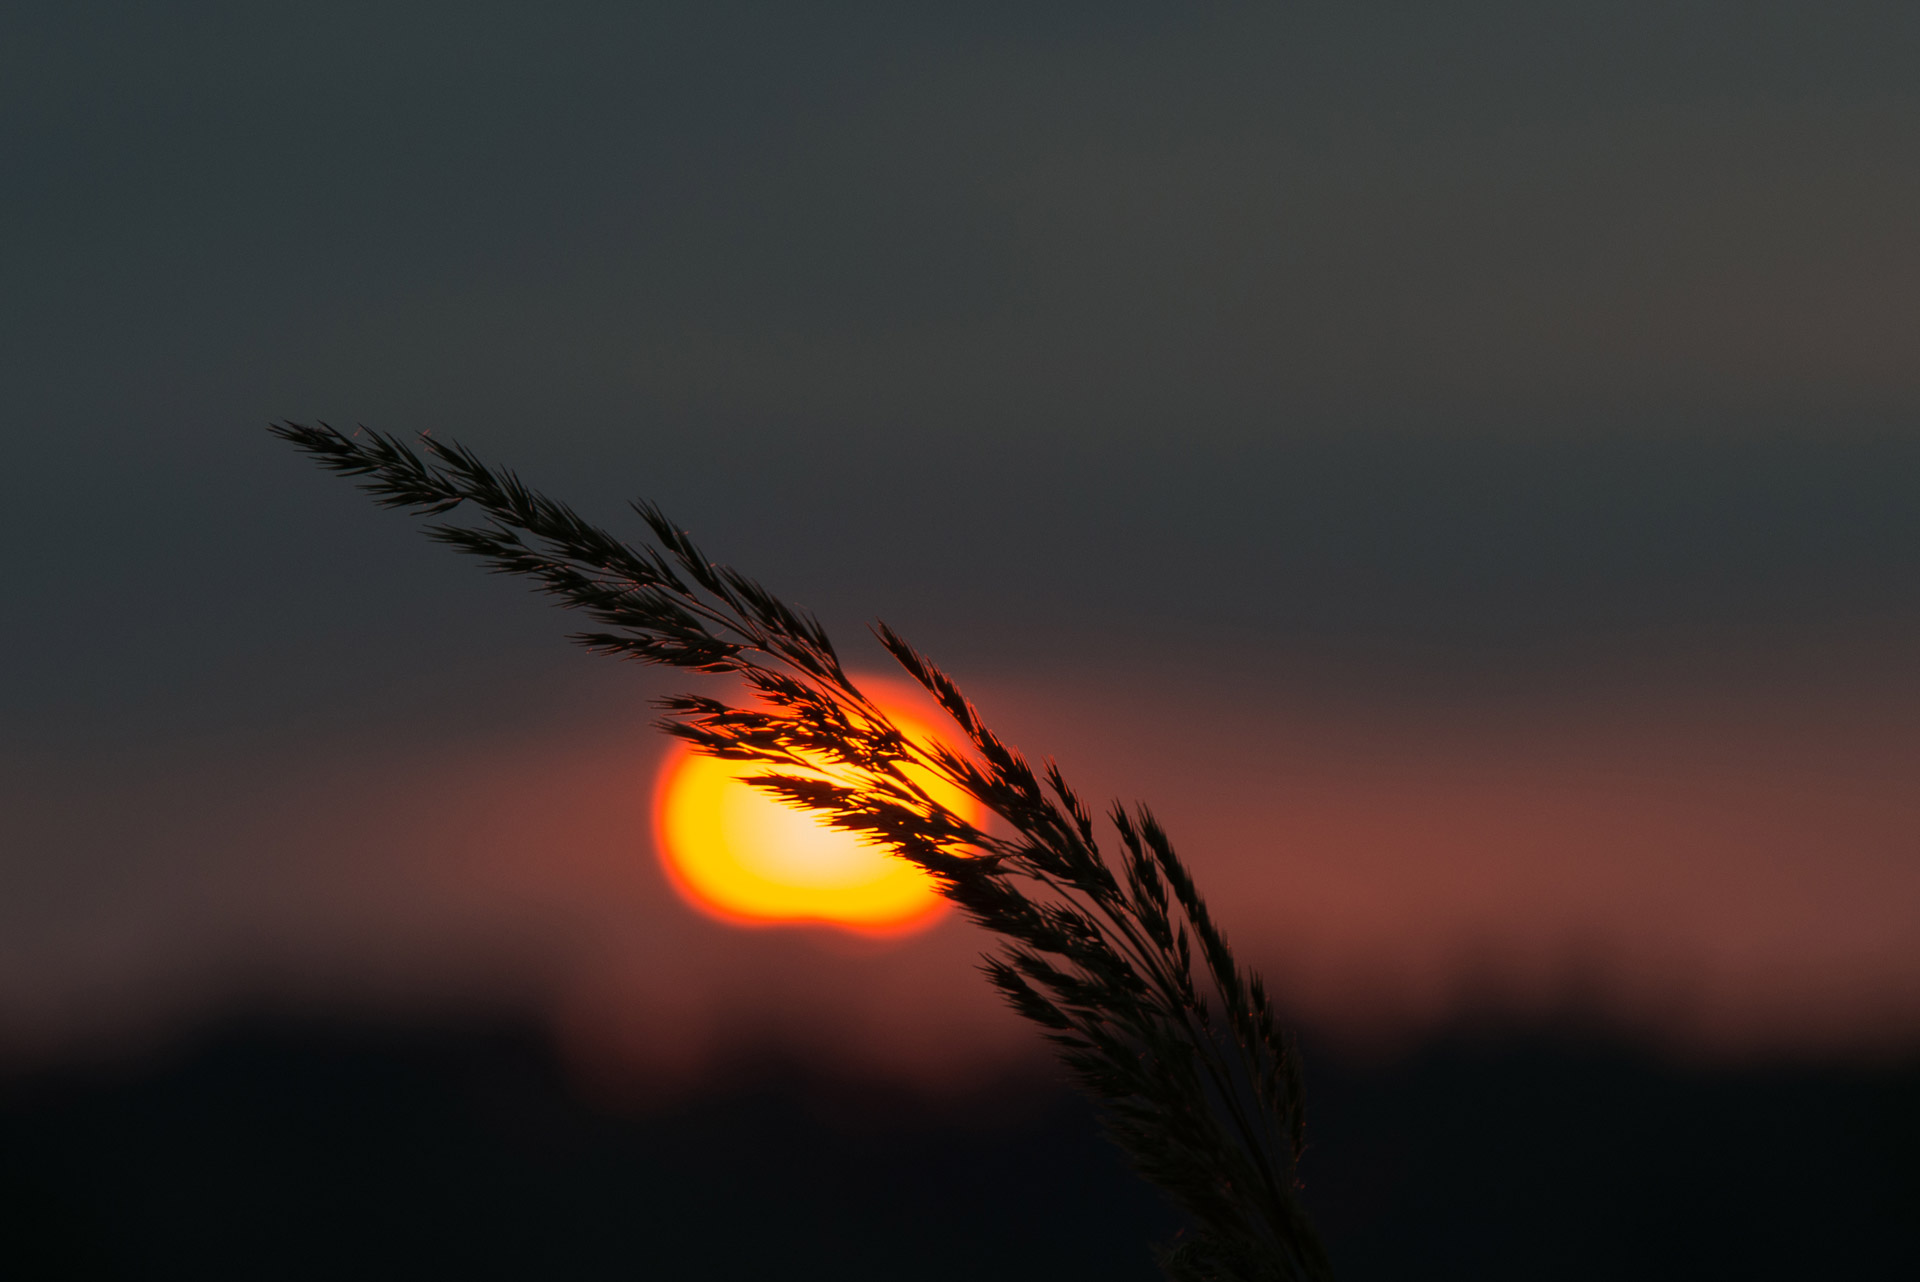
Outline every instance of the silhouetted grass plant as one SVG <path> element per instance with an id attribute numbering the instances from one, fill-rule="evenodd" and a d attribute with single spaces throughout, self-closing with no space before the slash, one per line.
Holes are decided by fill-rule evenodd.
<path id="1" fill-rule="evenodd" d="M 879 641 L 957 723 L 973 753 L 908 738 L 850 680 L 819 621 L 705 555 L 651 503 L 634 503 L 654 542 L 629 545 L 456 444 L 421 437 L 421 453 L 391 435 L 288 423 L 271 429 L 332 471 L 352 477 L 381 504 L 435 517 L 463 507 L 480 517 L 472 524 L 430 523 L 429 536 L 479 558 L 494 572 L 522 575 L 596 625 L 572 638 L 592 651 L 740 678 L 758 699 L 752 708 L 697 694 L 662 699 L 663 728 L 704 753 L 766 766 L 752 782 L 848 831 L 872 836 L 932 874 L 944 894 L 1001 941 L 982 969 L 1020 1014 L 1040 1027 L 1140 1174 L 1163 1189 L 1193 1221 L 1177 1243 L 1158 1254 L 1165 1273 L 1179 1282 L 1289 1282 L 1330 1276 L 1324 1250 L 1299 1201 L 1296 1168 L 1303 1144 L 1302 1081 L 1293 1038 L 1279 1027 L 1260 977 L 1239 964 L 1159 823 L 1145 807 L 1110 809 L 1115 854 L 1103 852 L 1091 814 L 1050 759 L 1038 771 L 990 730 L 951 679 L 884 624 L 874 625 Z M 1012 830 L 1008 837 L 971 825 L 935 801 L 904 769 L 911 762 L 930 768 L 970 794 Z"/>

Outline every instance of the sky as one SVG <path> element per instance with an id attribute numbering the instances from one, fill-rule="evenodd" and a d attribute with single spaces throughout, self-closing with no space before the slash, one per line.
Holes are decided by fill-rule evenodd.
<path id="1" fill-rule="evenodd" d="M 1015 5 L 23 5 L 0 19 L 0 381 L 10 422 L 0 730 L 0 1060 L 41 1064 L 160 1048 L 235 1009 L 513 1013 L 549 1027 L 596 1090 L 646 1093 L 754 1047 L 934 1085 L 989 1076 L 1039 1053 L 971 968 L 982 941 L 953 920 L 890 948 L 817 929 L 737 930 L 687 910 L 654 865 L 648 796 L 664 745 L 647 702 L 688 682 L 571 651 L 567 619 L 435 547 L 266 435 L 281 418 L 455 438 L 625 532 L 627 498 L 656 499 L 716 555 L 817 611 L 851 650 L 881 616 L 952 670 L 1005 735 L 1101 795 L 1151 802 L 1287 1008 L 1318 1035 L 1390 1054 L 1459 1026 L 1577 1019 L 1681 1059 L 1872 1061 L 1919 1045 L 1920 755 L 1920 242 L 1920 13 L 1909 4 Z"/>

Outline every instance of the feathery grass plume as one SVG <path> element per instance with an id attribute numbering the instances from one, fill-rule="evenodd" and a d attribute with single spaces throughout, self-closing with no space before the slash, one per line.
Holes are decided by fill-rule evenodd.
<path id="1" fill-rule="evenodd" d="M 523 575 L 596 626 L 572 637 L 592 651 L 740 678 L 759 699 L 751 708 L 696 694 L 662 699 L 662 728 L 707 754 L 766 766 L 751 782 L 843 829 L 878 839 L 934 876 L 942 892 L 1000 941 L 982 969 L 1017 1012 L 1040 1027 L 1139 1173 L 1172 1197 L 1194 1224 L 1159 1260 L 1175 1282 L 1301 1282 L 1330 1276 L 1324 1250 L 1299 1201 L 1296 1166 L 1303 1144 L 1302 1081 L 1293 1039 L 1279 1027 L 1260 978 L 1240 966 L 1164 832 L 1145 807 L 1109 811 L 1118 851 L 1103 853 L 1091 814 L 1050 759 L 1038 770 L 991 731 L 951 679 L 882 623 L 877 638 L 959 725 L 973 753 L 908 738 L 850 680 L 821 624 L 732 569 L 712 562 L 652 504 L 635 503 L 655 542 L 627 544 L 457 445 L 422 436 L 423 455 L 394 436 L 288 423 L 270 429 L 332 471 L 352 477 L 381 504 L 435 517 L 465 505 L 477 522 L 429 524 L 429 536 L 479 558 L 494 572 Z M 1009 837 L 974 826 L 933 800 L 905 767 L 929 767 L 977 799 L 1013 832 Z"/>

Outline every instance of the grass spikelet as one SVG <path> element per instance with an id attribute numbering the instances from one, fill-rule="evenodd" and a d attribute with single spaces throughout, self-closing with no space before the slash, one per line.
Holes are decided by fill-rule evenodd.
<path id="1" fill-rule="evenodd" d="M 1039 1027 L 1139 1173 L 1162 1189 L 1192 1220 L 1182 1239 L 1157 1257 L 1174 1282 L 1317 1282 L 1331 1276 L 1323 1247 L 1300 1205 L 1297 1166 L 1304 1138 L 1301 1075 L 1292 1038 L 1276 1024 L 1263 982 L 1240 965 L 1164 831 L 1146 808 L 1110 810 L 1118 855 L 1103 852 L 1091 814 L 1051 759 L 1039 772 L 994 733 L 951 678 L 884 624 L 874 627 L 881 644 L 951 717 L 977 757 L 906 737 L 850 680 L 820 623 L 738 572 L 713 562 L 651 503 L 634 503 L 654 542 L 629 545 L 456 444 L 423 437 L 420 451 L 392 435 L 286 422 L 270 429 L 330 471 L 355 479 L 378 503 L 436 518 L 464 509 L 471 521 L 435 521 L 426 532 L 499 573 L 518 574 L 595 625 L 571 638 L 592 651 L 741 679 L 757 701 L 750 707 L 696 694 L 660 700 L 661 726 L 701 752 L 765 766 L 753 783 L 844 828 L 877 837 L 933 875 L 949 899 L 998 941 L 981 968 L 1016 1011 Z M 1013 835 L 986 831 L 944 808 L 917 784 L 907 768 L 931 770 L 981 802 Z"/>

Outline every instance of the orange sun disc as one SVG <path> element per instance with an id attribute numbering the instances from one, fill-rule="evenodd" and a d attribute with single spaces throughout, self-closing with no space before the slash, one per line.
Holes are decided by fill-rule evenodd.
<path id="1" fill-rule="evenodd" d="M 947 906 L 928 874 L 875 841 L 831 827 L 822 816 L 790 806 L 745 779 L 772 772 L 766 765 L 713 758 L 676 743 L 659 774 L 654 809 L 656 844 L 670 881 L 691 904 L 710 915 L 738 924 L 827 923 L 866 933 L 898 933 L 930 923 Z M 908 776 L 938 802 L 969 823 L 980 823 L 983 808 L 969 795 L 924 767 L 908 766 Z M 870 698 L 909 737 L 922 743 L 937 737 L 903 699 L 862 680 Z"/>

